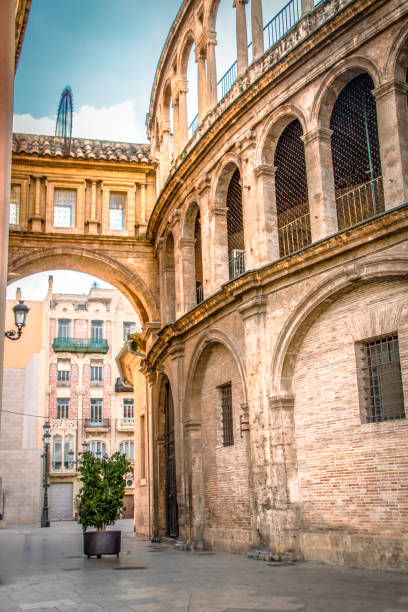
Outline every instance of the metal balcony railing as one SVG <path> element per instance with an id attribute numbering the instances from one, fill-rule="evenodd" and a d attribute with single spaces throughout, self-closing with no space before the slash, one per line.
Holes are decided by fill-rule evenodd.
<path id="1" fill-rule="evenodd" d="M 100 428 L 108 429 L 110 426 L 110 420 L 109 418 L 105 418 L 97 420 L 89 419 L 91 418 L 88 418 L 84 419 L 84 427 L 87 429 L 102 429 Z"/>
<path id="2" fill-rule="evenodd" d="M 264 37 L 264 41 L 265 51 L 269 50 L 274 45 L 289 32 L 300 19 L 302 15 L 301 0 L 291 0 L 263 27 Z M 221 100 L 228 92 L 237 79 L 237 60 L 226 72 L 217 83 L 218 100 Z M 247 48 L 251 47 L 252 43 L 251 41 Z M 320 0 L 320 3 L 326 0 Z"/>
<path id="3" fill-rule="evenodd" d="M 309 213 L 295 219 L 291 222 L 283 226 L 278 229 L 279 243 L 280 253 L 281 257 L 285 256 L 298 250 L 306 246 L 311 243 L 310 217 Z"/>
<path id="4" fill-rule="evenodd" d="M 384 211 L 384 196 L 382 175 L 372 180 L 349 189 L 343 191 L 341 194 L 339 189 L 336 195 L 336 204 L 339 230 L 349 227 L 357 223 L 375 216 L 379 213 Z"/>
<path id="5" fill-rule="evenodd" d="M 96 338 L 87 339 L 66 337 L 56 337 L 53 342 L 53 348 L 54 352 L 64 352 L 87 353 L 107 353 L 110 348 L 106 339 Z"/>
<path id="6" fill-rule="evenodd" d="M 203 302 L 204 298 L 203 287 L 201 283 L 197 283 L 196 290 L 196 303 L 199 304 Z"/>
<path id="7" fill-rule="evenodd" d="M 245 255 L 243 250 L 237 254 L 229 259 L 229 276 L 230 280 L 234 279 L 245 273 Z"/>
<path id="8" fill-rule="evenodd" d="M 193 119 L 188 128 L 188 136 L 190 140 L 193 136 L 198 126 L 198 113 Z"/>

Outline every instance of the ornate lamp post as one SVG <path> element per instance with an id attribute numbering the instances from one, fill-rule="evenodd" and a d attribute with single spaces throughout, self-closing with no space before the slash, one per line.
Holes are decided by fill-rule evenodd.
<path id="1" fill-rule="evenodd" d="M 5 332 L 5 337 L 13 341 L 17 340 L 21 337 L 22 333 L 22 328 L 25 327 L 27 314 L 30 309 L 26 306 L 22 300 L 19 300 L 19 303 L 14 306 L 13 308 L 15 323 L 18 331 L 12 330 Z"/>
<path id="2" fill-rule="evenodd" d="M 43 481 L 44 493 L 42 513 L 41 520 L 41 527 L 49 527 L 50 525 L 49 517 L 48 512 L 48 486 L 49 488 L 48 479 L 48 451 L 51 437 L 50 432 L 50 424 L 46 421 L 43 426 L 43 435 L 42 439 L 44 447 L 44 454 L 43 452 L 44 462 Z"/>

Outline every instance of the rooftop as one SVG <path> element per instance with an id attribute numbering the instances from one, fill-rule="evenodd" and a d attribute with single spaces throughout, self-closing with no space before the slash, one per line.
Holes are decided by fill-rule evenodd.
<path id="1" fill-rule="evenodd" d="M 68 157 L 72 159 L 113 161 L 114 162 L 123 161 L 137 163 L 147 163 L 151 162 L 150 155 L 150 146 L 147 144 L 137 144 L 112 141 L 97 140 L 78 138 L 72 138 L 70 150 Z M 64 158 L 64 139 L 59 137 L 51 136 L 13 133 L 12 152 L 18 154 L 44 156 L 54 158 Z"/>

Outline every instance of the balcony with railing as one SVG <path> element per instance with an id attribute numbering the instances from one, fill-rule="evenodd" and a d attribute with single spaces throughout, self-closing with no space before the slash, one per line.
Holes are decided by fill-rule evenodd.
<path id="1" fill-rule="evenodd" d="M 108 340 L 101 338 L 83 338 L 61 337 L 56 337 L 54 340 L 52 345 L 54 352 L 90 353 L 99 353 L 106 354 L 109 349 Z"/>
<path id="2" fill-rule="evenodd" d="M 372 180 L 354 187 L 343 190 L 338 190 L 336 194 L 336 202 L 338 222 L 338 228 L 341 230 L 360 222 L 375 216 L 384 211 L 384 196 L 382 176 L 378 176 Z"/>
<path id="3" fill-rule="evenodd" d="M 84 426 L 85 430 L 89 430 L 94 431 L 94 430 L 103 431 L 108 431 L 110 428 L 110 419 L 108 418 L 104 418 L 95 420 L 93 419 L 87 418 L 85 419 L 84 420 Z"/>
<path id="4" fill-rule="evenodd" d="M 234 249 L 230 254 L 229 261 L 229 279 L 232 280 L 240 276 L 245 273 L 245 255 L 243 250 Z"/>
<path id="5" fill-rule="evenodd" d="M 122 417 L 117 419 L 117 431 L 133 431 L 134 429 L 134 418 L 132 417 Z"/>

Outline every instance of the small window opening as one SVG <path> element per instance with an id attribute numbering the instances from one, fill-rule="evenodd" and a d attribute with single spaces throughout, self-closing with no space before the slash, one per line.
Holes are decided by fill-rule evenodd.
<path id="1" fill-rule="evenodd" d="M 220 391 L 221 401 L 222 430 L 223 446 L 230 446 L 234 444 L 233 427 L 232 398 L 232 389 L 231 382 L 219 388 Z"/>

